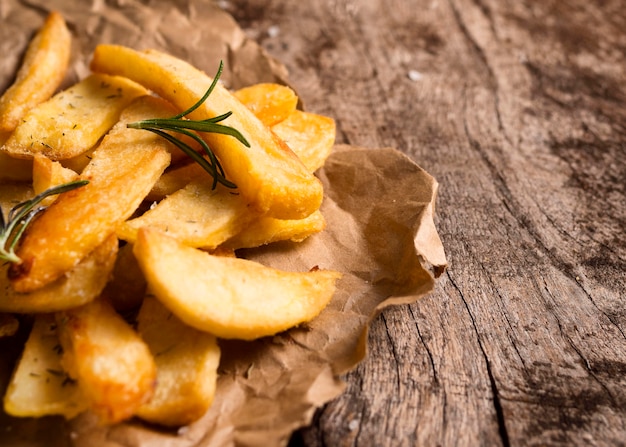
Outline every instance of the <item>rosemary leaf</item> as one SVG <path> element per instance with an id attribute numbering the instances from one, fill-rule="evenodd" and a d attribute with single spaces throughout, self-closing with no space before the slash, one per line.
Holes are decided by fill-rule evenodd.
<path id="1" fill-rule="evenodd" d="M 231 136 L 235 138 L 247 147 L 251 146 L 243 135 L 236 129 L 219 123 L 232 115 L 230 111 L 212 118 L 201 120 L 189 120 L 184 117 L 197 109 L 203 102 L 207 100 L 217 84 L 223 70 L 223 65 L 221 61 L 218 70 L 209 88 L 199 101 L 183 112 L 170 118 L 161 118 L 149 119 L 127 124 L 128 128 L 148 130 L 166 139 L 180 149 L 213 177 L 213 190 L 220 183 L 229 188 L 236 188 L 235 184 L 227 179 L 224 171 L 217 157 L 209 146 L 196 132 L 215 133 Z M 171 133 L 177 133 L 192 138 L 202 147 L 206 158 L 196 152 L 191 146 Z"/>

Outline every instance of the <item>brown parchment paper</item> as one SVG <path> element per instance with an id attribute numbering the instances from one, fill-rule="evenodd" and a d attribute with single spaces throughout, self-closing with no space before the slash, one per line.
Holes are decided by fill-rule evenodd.
<path id="1" fill-rule="evenodd" d="M 326 190 L 322 210 L 327 220 L 327 230 L 300 244 L 281 243 L 243 253 L 246 257 L 286 270 L 306 271 L 315 266 L 344 272 L 334 299 L 321 315 L 309 324 L 272 337 L 251 342 L 221 341 L 222 358 L 215 402 L 205 416 L 192 425 L 171 432 L 133 420 L 110 428 L 101 426 L 88 414 L 69 422 L 59 418 L 17 419 L 0 414 L 0 444 L 8 446 L 170 446 L 174 447 L 247 445 L 254 446 L 286 445 L 293 430 L 310 423 L 314 410 L 340 394 L 345 387 L 339 376 L 355 367 L 366 356 L 367 326 L 374 316 L 386 306 L 413 302 L 433 290 L 434 281 L 446 266 L 445 254 L 433 222 L 437 182 L 398 150 L 366 148 L 338 145 L 319 174 Z M 86 76 L 91 53 L 98 43 L 118 43 L 139 49 L 156 48 L 172 53 L 213 74 L 220 59 L 225 61 L 224 83 L 232 89 L 259 82 L 288 82 L 285 68 L 267 54 L 240 29 L 231 16 L 209 1 L 124 1 L 0 0 L 0 92 L 10 85 L 29 39 L 51 9 L 63 13 L 74 36 L 73 61 L 66 85 Z M 5 386 L 11 364 L 0 365 L 0 388 Z"/>

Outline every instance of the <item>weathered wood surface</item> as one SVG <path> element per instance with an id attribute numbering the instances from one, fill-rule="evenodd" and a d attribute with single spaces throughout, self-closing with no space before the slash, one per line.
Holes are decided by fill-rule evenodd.
<path id="1" fill-rule="evenodd" d="M 416 304 L 387 310 L 376 319 L 370 331 L 370 356 L 346 378 L 349 385 L 346 393 L 319 411 L 313 426 L 296 433 L 291 444 L 312 446 L 513 445 L 622 445 L 626 444 L 626 43 L 626 8 L 621 0 L 588 1 L 404 0 L 316 1 L 258 0 L 222 2 L 247 32 L 285 64 L 308 109 L 333 116 L 338 121 L 338 141 L 368 147 L 393 146 L 407 153 L 440 181 L 437 224 L 451 264 L 432 295 Z"/>

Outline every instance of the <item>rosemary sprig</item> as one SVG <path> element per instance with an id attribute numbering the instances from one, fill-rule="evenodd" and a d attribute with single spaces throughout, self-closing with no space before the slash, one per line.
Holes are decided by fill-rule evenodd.
<path id="1" fill-rule="evenodd" d="M 53 187 L 46 190 L 32 198 L 16 205 L 12 208 L 5 219 L 4 213 L 0 206 L 0 260 L 16 263 L 22 262 L 15 252 L 15 249 L 26 228 L 35 216 L 46 207 L 38 206 L 45 198 L 75 189 L 89 183 L 87 180 L 78 180 Z"/>
<path id="2" fill-rule="evenodd" d="M 217 84 L 223 70 L 223 63 L 220 62 L 219 68 L 210 86 L 201 99 L 188 109 L 170 118 L 161 118 L 149 119 L 127 124 L 129 128 L 148 130 L 166 139 L 175 145 L 196 162 L 213 177 L 213 189 L 220 183 L 229 188 L 236 188 L 235 184 L 226 179 L 225 173 L 219 161 L 210 147 L 196 132 L 217 133 L 231 136 L 235 138 L 247 147 L 251 147 L 244 136 L 237 130 L 220 122 L 231 116 L 233 112 L 228 112 L 213 118 L 202 120 L 189 120 L 184 117 L 196 109 L 207 100 Z M 191 138 L 200 144 L 207 158 L 204 157 L 183 141 L 166 131 L 174 132 Z"/>

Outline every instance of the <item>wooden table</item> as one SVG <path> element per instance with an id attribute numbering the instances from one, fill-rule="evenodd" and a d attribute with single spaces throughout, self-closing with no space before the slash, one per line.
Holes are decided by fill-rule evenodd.
<path id="1" fill-rule="evenodd" d="M 310 110 L 336 117 L 339 142 L 370 147 L 394 146 L 410 156 L 440 181 L 437 224 L 451 264 L 434 293 L 416 304 L 386 310 L 371 326 L 368 359 L 347 376 L 348 391 L 319 411 L 312 426 L 293 436 L 293 446 L 623 445 L 626 441 L 626 9 L 621 1 L 554 0 L 509 2 L 490 0 L 323 0 L 309 2 L 282 0 L 222 1 L 250 36 L 288 67 L 292 81 Z"/>

